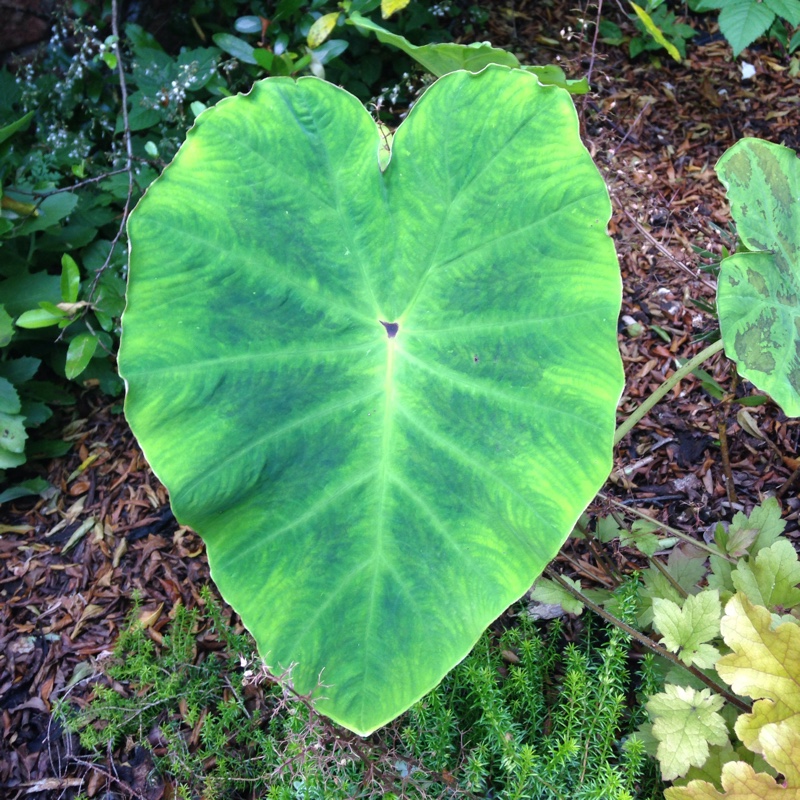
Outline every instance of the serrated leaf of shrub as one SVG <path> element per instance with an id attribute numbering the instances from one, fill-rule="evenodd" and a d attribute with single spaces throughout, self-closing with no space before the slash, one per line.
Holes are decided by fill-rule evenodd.
<path id="1" fill-rule="evenodd" d="M 667 568 L 670 574 L 687 593 L 693 593 L 697 591 L 697 584 L 706 575 L 706 561 L 708 554 L 703 550 L 692 545 L 684 544 L 673 549 L 667 560 Z"/>
<path id="2" fill-rule="evenodd" d="M 607 543 L 621 535 L 623 531 L 612 516 L 602 517 L 597 519 L 595 534 L 598 539 L 603 543 Z"/>
<path id="3" fill-rule="evenodd" d="M 644 520 L 637 520 L 631 527 L 631 531 L 623 530 L 619 532 L 621 545 L 634 547 L 643 554 L 649 557 L 653 556 L 660 546 L 660 538 L 653 533 L 660 527 L 655 523 Z"/>
<path id="4" fill-rule="evenodd" d="M 720 593 L 721 602 L 725 603 L 731 597 L 735 590 L 731 576 L 734 566 L 730 561 L 719 556 L 711 555 L 709 559 L 711 570 L 707 577 L 707 583 L 709 588 L 717 589 Z"/>
<path id="5" fill-rule="evenodd" d="M 730 685 L 735 693 L 756 699 L 751 714 L 742 714 L 737 721 L 735 728 L 737 736 L 752 751 L 766 755 L 761 738 L 765 725 L 790 719 L 793 728 L 800 733 L 800 627 L 792 623 L 785 623 L 771 631 L 771 613 L 763 606 L 754 606 L 743 594 L 737 594 L 727 604 L 721 626 L 723 639 L 733 652 L 719 659 L 714 667 L 723 680 Z"/>
<path id="6" fill-rule="evenodd" d="M 723 698 L 707 689 L 700 691 L 667 683 L 664 691 L 653 696 L 645 706 L 653 721 L 652 733 L 659 742 L 657 753 L 663 780 L 671 780 L 684 776 L 692 766 L 701 767 L 709 757 L 709 744 L 723 745 L 729 739 L 726 724 L 718 712 L 724 704 Z"/>
<path id="7" fill-rule="evenodd" d="M 800 794 L 800 732 L 787 722 L 766 725 L 762 732 L 762 742 L 768 763 L 784 776 L 784 783 L 778 783 L 775 778 L 765 773 L 757 773 L 750 765 L 740 761 L 732 761 L 723 765 L 721 776 L 722 794 L 712 784 L 702 780 L 692 780 L 685 786 L 668 788 L 665 792 L 665 800 L 797 800 Z"/>
<path id="8" fill-rule="evenodd" d="M 530 598 L 539 602 L 552 605 L 560 605 L 565 612 L 580 615 L 585 606 L 559 584 L 549 579 L 539 578 L 530 593 Z M 563 580 L 581 592 L 581 583 L 566 576 L 561 576 Z"/>
<path id="9" fill-rule="evenodd" d="M 729 762 L 738 760 L 738 756 L 730 741 L 726 741 L 723 745 L 715 745 L 709 748 L 710 752 L 709 757 L 701 767 L 692 767 L 684 778 L 676 780 L 676 784 L 684 786 L 691 781 L 706 781 L 714 785 L 717 790 L 721 788 L 720 778 L 723 765 Z"/>
<path id="10" fill-rule="evenodd" d="M 658 632 L 662 634 L 662 644 L 672 652 L 678 653 L 682 661 L 688 665 L 694 664 L 703 669 L 712 667 L 719 656 L 717 649 L 706 643 L 719 635 L 721 611 L 719 593 L 715 590 L 707 590 L 695 595 L 691 595 L 686 598 L 682 608 L 672 601 L 658 598 L 653 600 L 654 624 Z"/>
<path id="11" fill-rule="evenodd" d="M 754 556 L 760 550 L 773 544 L 784 530 L 786 524 L 781 518 L 780 506 L 775 498 L 769 498 L 754 508 L 749 516 L 741 512 L 736 513 L 727 530 L 719 523 L 714 534 L 715 543 L 727 554 L 737 558 L 747 554 Z"/>
<path id="12" fill-rule="evenodd" d="M 793 545 L 786 539 L 781 539 L 759 551 L 754 561 L 740 563 L 737 569 L 732 572 L 731 578 L 736 589 L 747 596 L 753 603 L 772 609 L 779 608 L 789 610 L 800 603 L 800 562 Z"/>

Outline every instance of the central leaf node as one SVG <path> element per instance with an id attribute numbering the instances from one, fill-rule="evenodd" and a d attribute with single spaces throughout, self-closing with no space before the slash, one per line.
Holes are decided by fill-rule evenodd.
<path id="1" fill-rule="evenodd" d="M 399 329 L 399 324 L 395 322 L 387 322 L 380 320 L 381 324 L 385 327 L 387 334 L 388 338 L 395 338 L 396 335 Z"/>

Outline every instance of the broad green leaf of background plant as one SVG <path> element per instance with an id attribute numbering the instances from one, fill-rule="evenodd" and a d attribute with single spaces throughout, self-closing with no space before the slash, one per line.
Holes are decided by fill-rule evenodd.
<path id="1" fill-rule="evenodd" d="M 175 514 L 205 537 L 213 578 L 258 642 L 259 649 L 277 673 L 295 664 L 290 678 L 301 693 L 316 691 L 318 709 L 354 731 L 364 734 L 388 722 L 427 692 L 469 651 L 486 625 L 529 589 L 610 471 L 615 409 L 623 383 L 615 331 L 622 287 L 613 246 L 605 231 L 611 210 L 606 186 L 578 137 L 577 117 L 569 95 L 522 71 L 491 67 L 479 74 L 453 72 L 429 88 L 393 136 L 391 159 L 383 172 L 378 163 L 383 139 L 367 110 L 350 94 L 315 78 L 271 78 L 203 113 L 174 161 L 132 214 L 129 231 L 133 249 L 119 365 L 128 386 L 127 416 L 155 472 L 169 489 Z"/>
<path id="2" fill-rule="evenodd" d="M 699 690 L 667 683 L 662 691 L 651 697 L 645 706 L 653 721 L 652 734 L 659 742 L 657 753 L 663 780 L 673 780 L 686 774 L 691 766 L 702 766 L 709 755 L 709 744 L 721 745 L 728 740 L 727 727 L 719 712 L 724 702 L 723 698 L 707 689 Z"/>
<path id="3" fill-rule="evenodd" d="M 721 157 L 716 167 L 721 182 L 725 185 L 739 237 L 750 252 L 737 253 L 721 261 L 717 299 L 721 331 L 727 355 L 736 361 L 738 371 L 760 389 L 769 393 L 789 416 L 800 416 L 800 161 L 792 149 L 756 139 L 745 139 L 738 142 Z"/>
<path id="4" fill-rule="evenodd" d="M 478 72 L 491 64 L 523 69 L 536 74 L 542 84 L 559 86 L 574 94 L 586 94 L 589 90 L 588 82 L 585 78 L 578 80 L 567 79 L 562 69 L 556 65 L 536 66 L 522 66 L 517 58 L 510 52 L 493 46 L 487 42 L 466 45 L 454 43 L 440 43 L 417 46 L 412 44 L 404 37 L 386 30 L 369 19 L 351 10 L 347 22 L 362 31 L 374 33 L 380 42 L 396 47 L 407 54 L 433 75 L 440 77 L 454 71 L 463 69 L 473 72 Z"/>
<path id="5" fill-rule="evenodd" d="M 722 767 L 721 782 L 723 793 L 719 792 L 710 782 L 699 780 L 693 780 L 685 786 L 668 788 L 664 794 L 666 800 L 795 800 L 800 794 L 800 732 L 788 723 L 778 723 L 765 726 L 762 735 L 766 759 L 771 766 L 785 778 L 779 784 L 773 776 L 766 773 L 758 773 L 747 763 L 740 761 L 727 762 Z"/>
<path id="6" fill-rule="evenodd" d="M 703 12 L 715 9 L 722 9 L 718 19 L 720 31 L 732 47 L 734 56 L 738 56 L 742 51 L 767 31 L 777 14 L 788 19 L 795 15 L 794 6 L 800 14 L 800 4 L 795 0 L 701 0 L 694 5 L 694 10 Z M 791 25 L 798 25 L 796 21 Z"/>
<path id="7" fill-rule="evenodd" d="M 658 632 L 662 634 L 662 644 L 671 652 L 678 653 L 682 661 L 688 665 L 694 664 L 702 669 L 711 668 L 719 656 L 718 649 L 707 643 L 719 635 L 721 611 L 719 593 L 715 590 L 707 590 L 695 595 L 689 595 L 685 600 L 682 607 L 668 599 L 654 598 L 653 602 L 654 624 Z"/>
<path id="8" fill-rule="evenodd" d="M 69 344 L 66 357 L 65 370 L 66 377 L 71 380 L 74 379 L 84 371 L 93 357 L 98 345 L 98 337 L 90 333 L 80 333 L 73 338 Z"/>
<path id="9" fill-rule="evenodd" d="M 724 641 L 734 651 L 717 662 L 715 669 L 737 694 L 749 696 L 755 700 L 752 713 L 740 715 L 735 726 L 737 735 L 749 750 L 767 755 L 760 737 L 765 725 L 786 720 L 800 735 L 800 626 L 787 622 L 771 630 L 771 615 L 765 607 L 753 605 L 744 594 L 737 594 L 727 603 L 721 626 Z"/>

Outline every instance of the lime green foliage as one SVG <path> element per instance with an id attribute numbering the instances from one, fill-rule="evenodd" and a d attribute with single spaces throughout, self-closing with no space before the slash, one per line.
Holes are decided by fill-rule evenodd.
<path id="1" fill-rule="evenodd" d="M 393 137 L 390 163 L 382 172 L 377 156 L 383 140 L 373 119 L 354 97 L 316 78 L 268 79 L 202 115 L 175 160 L 150 190 L 129 221 L 132 249 L 120 368 L 128 383 L 127 417 L 157 475 L 168 486 L 176 515 L 206 538 L 214 578 L 278 673 L 294 662 L 293 681 L 301 693 L 312 692 L 324 670 L 320 710 L 361 734 L 387 723 L 430 689 L 468 652 L 487 625 L 529 589 L 609 472 L 614 413 L 623 380 L 616 339 L 621 277 L 606 229 L 610 208 L 606 186 L 580 140 L 570 95 L 520 70 L 491 66 L 477 75 L 459 70 L 442 78 L 428 89 Z"/>
<path id="2" fill-rule="evenodd" d="M 759 551 L 754 559 L 745 560 L 731 573 L 731 579 L 736 590 L 746 595 L 753 603 L 778 610 L 782 613 L 800 605 L 800 564 L 796 550 L 790 541 L 782 539 Z"/>
<path id="3" fill-rule="evenodd" d="M 686 44 L 696 33 L 690 25 L 680 22 L 665 0 L 646 0 L 640 4 L 630 3 L 634 13 L 629 15 L 639 33 L 632 37 L 625 36 L 621 28 L 609 19 L 600 20 L 599 32 L 603 41 L 609 44 L 621 45 L 627 41 L 630 58 L 634 58 L 644 52 L 656 52 L 665 49 L 674 60 L 679 61 L 686 56 Z"/>
<path id="4" fill-rule="evenodd" d="M 715 540 L 721 550 L 730 555 L 736 554 L 736 564 L 720 556 L 711 555 L 712 574 L 708 578 L 709 586 L 718 589 L 724 603 L 737 591 L 744 592 L 753 603 L 766 606 L 778 616 L 800 607 L 800 565 L 796 551 L 789 541 L 780 536 L 786 524 L 780 519 L 780 510 L 776 499 L 770 498 L 760 507 L 755 508 L 749 517 L 738 512 L 727 532 L 719 525 L 715 533 Z"/>
<path id="5" fill-rule="evenodd" d="M 721 330 L 727 354 L 736 361 L 740 374 L 771 395 L 789 416 L 800 416 L 800 230 L 800 162 L 792 149 L 756 139 L 742 139 L 728 150 L 717 163 L 717 172 L 727 191 L 733 217 L 745 250 L 724 259 L 721 264 L 717 298 Z"/>
<path id="6" fill-rule="evenodd" d="M 781 518 L 780 506 L 775 498 L 768 498 L 761 505 L 754 508 L 749 516 L 741 512 L 736 513 L 727 530 L 719 523 L 715 529 L 714 540 L 721 551 L 730 556 L 737 559 L 745 555 L 754 556 L 762 549 L 776 543 L 787 525 Z"/>
<path id="7" fill-rule="evenodd" d="M 728 602 L 722 622 L 722 633 L 725 643 L 733 652 L 717 661 L 716 670 L 736 693 L 755 699 L 752 712 L 739 715 L 735 725 L 736 734 L 751 751 L 761 754 L 774 771 L 783 775 L 783 781 L 777 781 L 773 775 L 765 772 L 756 772 L 750 764 L 726 757 L 717 786 L 704 780 L 691 780 L 685 786 L 668 789 L 666 793 L 667 800 L 790 800 L 800 793 L 800 639 L 800 627 L 795 620 L 772 627 L 772 616 L 766 608 L 753 605 L 744 594 L 737 594 Z"/>
<path id="8" fill-rule="evenodd" d="M 682 607 L 671 600 L 657 597 L 653 599 L 654 627 L 662 636 L 662 643 L 665 648 L 678 654 L 682 661 L 687 664 L 693 664 L 704 669 L 711 668 L 719 656 L 718 651 L 707 643 L 719 635 L 720 631 L 719 622 L 721 615 L 719 593 L 715 590 L 708 590 L 686 598 Z"/>
<path id="9" fill-rule="evenodd" d="M 772 617 L 766 608 L 753 604 L 744 594 L 737 594 L 728 602 L 722 624 L 722 636 L 733 652 L 717 661 L 716 670 L 737 694 L 749 696 L 755 700 L 752 713 L 741 715 L 736 724 L 736 733 L 748 749 L 761 753 L 766 752 L 760 741 L 760 732 L 766 724 L 784 721 L 800 736 L 800 625 L 795 621 L 782 623 L 772 630 Z"/>
<path id="10" fill-rule="evenodd" d="M 732 47 L 735 56 L 772 28 L 776 35 L 775 25 L 784 19 L 792 27 L 800 26 L 800 0 L 690 0 L 689 4 L 693 11 L 702 12 L 720 9 L 719 22 L 720 30 Z"/>
<path id="11" fill-rule="evenodd" d="M 355 26 L 361 31 L 374 33 L 380 42 L 396 47 L 410 56 L 433 75 L 440 77 L 456 70 L 465 69 L 477 73 L 491 63 L 514 68 L 520 68 L 535 74 L 543 85 L 556 85 L 569 91 L 573 94 L 586 94 L 589 90 L 588 81 L 584 79 L 576 80 L 567 79 L 562 69 L 556 65 L 540 66 L 521 66 L 517 58 L 510 52 L 493 47 L 487 42 L 464 45 L 452 43 L 438 43 L 419 46 L 412 45 L 406 38 L 389 31 L 352 10 L 348 17 L 348 23 Z"/>
<path id="12" fill-rule="evenodd" d="M 662 777 L 676 785 L 666 793 L 671 800 L 724 797 L 748 799 L 794 797 L 793 779 L 785 769 L 787 754 L 769 747 L 785 747 L 794 754 L 800 738 L 800 560 L 791 542 L 782 536 L 785 525 L 778 502 L 772 497 L 748 514 L 737 513 L 729 526 L 717 525 L 712 546 L 702 543 L 674 546 L 683 533 L 669 529 L 659 540 L 659 551 L 670 550 L 668 559 L 654 550 L 652 541 L 627 534 L 627 546 L 639 546 L 652 564 L 644 573 L 635 614 L 638 630 L 652 626 L 666 652 L 657 660 L 668 681 L 661 691 L 651 694 L 645 705 L 652 724 L 642 724 L 635 739 L 659 761 Z M 589 520 L 580 520 L 580 536 L 594 536 L 603 543 L 626 535 L 618 520 L 600 519 L 591 535 Z M 613 614 L 617 610 L 615 596 L 596 592 L 589 598 Z M 790 781 L 786 788 L 776 784 L 771 767 L 780 770 Z M 738 695 L 756 699 L 750 714 Z M 644 519 L 650 536 L 655 536 L 659 526 Z M 726 604 L 722 619 L 720 599 Z"/>
<path id="13" fill-rule="evenodd" d="M 177 609 L 160 647 L 137 622 L 122 632 L 114 655 L 88 704 L 74 705 L 67 699 L 55 711 L 68 728 L 79 733 L 82 746 L 102 763 L 109 750 L 141 744 L 154 750 L 158 773 L 184 795 L 220 800 L 254 796 L 292 800 L 305 796 L 341 800 L 357 797 L 445 798 L 486 796 L 489 789 L 497 800 L 628 800 L 660 797 L 658 782 L 639 741 L 624 739 L 639 719 L 629 711 L 627 698 L 635 682 L 640 691 L 651 694 L 658 686 L 649 655 L 644 659 L 638 677 L 629 673 L 627 637 L 616 628 L 607 628 L 588 614 L 582 634 L 567 645 L 558 620 L 545 628 L 530 621 L 523 611 L 510 629 L 483 636 L 472 654 L 392 727 L 367 740 L 358 740 L 310 713 L 303 701 L 286 697 L 273 685 L 253 686 L 261 669 L 245 658 L 254 648 L 252 640 L 229 629 L 215 603 L 206 595 L 205 611 Z M 617 593 L 628 619 L 635 597 L 635 584 L 628 584 Z M 197 658 L 199 640 L 215 646 Z M 243 687 L 242 659 L 247 668 Z"/>
<path id="14" fill-rule="evenodd" d="M 672 780 L 686 774 L 690 766 L 702 766 L 709 756 L 709 744 L 721 745 L 728 741 L 728 732 L 724 721 L 719 713 L 725 701 L 721 696 L 712 694 L 709 689 L 698 690 L 667 683 L 663 692 L 656 693 L 647 703 L 647 709 L 653 719 L 652 733 L 659 743 L 656 755 L 661 765 L 661 773 L 664 780 Z"/>
<path id="15" fill-rule="evenodd" d="M 631 2 L 633 8 L 638 20 L 657 45 L 663 47 L 675 61 L 680 61 L 681 55 L 676 47 L 666 37 L 657 23 L 652 18 L 648 12 L 635 3 Z M 662 3 L 659 7 L 666 11 L 666 6 Z M 656 3 L 651 2 L 650 5 L 655 7 Z M 635 54 L 631 52 L 632 58 Z"/>

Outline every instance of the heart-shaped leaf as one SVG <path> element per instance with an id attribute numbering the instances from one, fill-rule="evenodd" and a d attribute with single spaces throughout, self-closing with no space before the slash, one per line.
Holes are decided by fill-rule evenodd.
<path id="1" fill-rule="evenodd" d="M 119 365 L 128 385 L 127 416 L 155 472 L 169 488 L 176 517 L 205 537 L 213 577 L 276 672 L 290 667 L 296 690 L 315 693 L 317 708 L 356 732 L 366 733 L 389 721 L 433 687 L 469 650 L 487 625 L 525 592 L 558 549 L 610 470 L 615 409 L 623 383 L 615 331 L 622 287 L 613 246 L 605 230 L 611 210 L 607 190 L 578 136 L 577 120 L 569 95 L 521 71 L 492 66 L 482 73 L 453 72 L 428 89 L 393 137 L 391 160 L 383 173 L 378 162 L 383 139 L 368 112 L 348 93 L 315 78 L 272 78 L 202 114 L 170 167 L 149 190 L 129 221 L 132 262 Z"/>
<path id="2" fill-rule="evenodd" d="M 800 416 L 800 161 L 790 148 L 751 138 L 739 141 L 720 158 L 716 168 L 721 181 L 725 185 L 739 236 L 749 252 L 739 252 L 721 262 L 717 299 L 721 331 L 726 353 L 737 362 L 738 371 L 760 389 L 769 393 L 789 416 Z"/>

